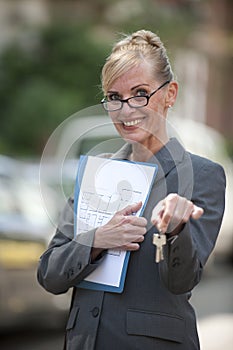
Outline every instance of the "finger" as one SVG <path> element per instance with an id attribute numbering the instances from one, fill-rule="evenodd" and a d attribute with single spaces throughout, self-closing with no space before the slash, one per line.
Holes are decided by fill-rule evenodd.
<path id="1" fill-rule="evenodd" d="M 189 219 L 192 213 L 194 206 L 194 204 L 189 200 L 183 197 L 179 197 L 176 208 L 174 214 L 174 223 L 177 225 L 184 223 L 186 223 Z"/>
<path id="2" fill-rule="evenodd" d="M 136 238 L 135 238 L 133 242 L 136 243 L 142 243 L 143 242 L 145 238 L 143 234 L 141 235 L 140 235 Z"/>
<path id="3" fill-rule="evenodd" d="M 127 222 L 133 225 L 133 226 L 144 227 L 147 225 L 147 221 L 146 218 L 142 217 L 139 217 L 133 216 L 132 215 L 130 216 L 125 217 L 127 218 Z"/>
<path id="4" fill-rule="evenodd" d="M 194 207 L 193 203 L 191 201 L 187 201 L 187 203 L 185 203 L 185 206 L 183 210 L 183 214 L 181 218 L 180 223 L 184 223 L 188 222 L 192 214 Z"/>
<path id="5" fill-rule="evenodd" d="M 164 200 L 163 200 L 159 202 L 158 203 L 154 208 L 152 212 L 151 220 L 156 220 L 157 218 L 157 217 L 161 216 L 161 212 L 165 211 L 164 210 Z"/>
<path id="6" fill-rule="evenodd" d="M 126 251 L 135 251 L 139 250 L 140 246 L 139 243 L 129 243 L 125 245 L 118 248 L 118 249 Z"/>
<path id="7" fill-rule="evenodd" d="M 203 208 L 199 207 L 195 205 L 194 204 L 194 208 L 192 212 L 192 215 L 191 215 L 193 219 L 197 220 L 198 219 L 202 216 L 204 212 Z"/>
<path id="8" fill-rule="evenodd" d="M 146 226 L 135 226 L 127 222 L 125 223 L 123 223 L 120 227 L 120 231 L 122 235 L 126 235 L 124 236 L 131 241 L 134 241 L 138 236 L 145 235 L 147 231 Z"/>
<path id="9" fill-rule="evenodd" d="M 155 226 L 160 219 L 161 219 L 164 209 L 164 200 L 163 200 L 159 202 L 154 208 L 152 212 L 151 219 L 151 221 Z"/>
<path id="10" fill-rule="evenodd" d="M 164 201 L 164 210 L 161 217 L 157 224 L 158 229 L 163 233 L 165 233 L 172 218 L 176 209 L 179 197 L 176 195 L 171 195 L 167 197 L 166 201 Z"/>
<path id="11" fill-rule="evenodd" d="M 118 214 L 121 214 L 125 216 L 130 215 L 137 213 L 142 206 L 142 202 L 140 200 L 140 202 L 132 204 L 133 205 L 129 205 L 118 212 Z"/>

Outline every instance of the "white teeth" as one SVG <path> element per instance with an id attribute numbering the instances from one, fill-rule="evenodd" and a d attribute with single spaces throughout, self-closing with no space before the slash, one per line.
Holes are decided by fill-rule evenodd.
<path id="1" fill-rule="evenodd" d="M 141 119 L 137 119 L 139 120 L 127 121 L 129 122 L 124 122 L 122 123 L 126 126 L 134 126 L 141 122 Z"/>

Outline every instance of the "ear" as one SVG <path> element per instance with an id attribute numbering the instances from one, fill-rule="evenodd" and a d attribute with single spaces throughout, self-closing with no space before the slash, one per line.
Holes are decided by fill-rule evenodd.
<path id="1" fill-rule="evenodd" d="M 171 81 L 168 86 L 167 91 L 165 98 L 165 103 L 167 108 L 172 107 L 174 104 L 176 100 L 178 91 L 178 83 L 175 81 Z"/>

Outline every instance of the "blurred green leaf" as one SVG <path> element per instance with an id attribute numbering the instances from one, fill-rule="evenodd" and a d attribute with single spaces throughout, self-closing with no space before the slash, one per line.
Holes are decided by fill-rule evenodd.
<path id="1" fill-rule="evenodd" d="M 0 87 L 0 111 L 1 115 L 0 144 L 0 153 L 7 148 L 9 153 L 27 154 L 37 154 L 42 152 L 45 143 L 49 136 L 62 120 L 81 109 L 99 102 L 101 95 L 99 90 L 100 72 L 106 54 L 102 45 L 95 43 L 85 26 L 65 25 L 57 24 L 49 27 L 41 32 L 39 44 L 27 51 L 16 43 L 7 49 L 0 58 L 0 77 L 2 83 Z"/>

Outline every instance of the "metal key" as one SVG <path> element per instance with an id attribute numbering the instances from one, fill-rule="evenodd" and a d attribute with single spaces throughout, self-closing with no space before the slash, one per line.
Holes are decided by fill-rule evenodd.
<path id="1" fill-rule="evenodd" d="M 160 263 L 159 262 L 164 259 L 163 251 L 163 247 L 166 243 L 166 235 L 161 233 L 155 233 L 157 234 L 153 234 L 153 243 L 156 247 L 156 252 L 155 259 L 156 263 Z"/>

